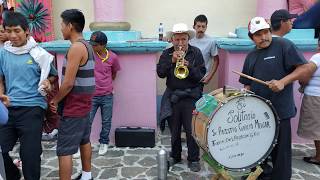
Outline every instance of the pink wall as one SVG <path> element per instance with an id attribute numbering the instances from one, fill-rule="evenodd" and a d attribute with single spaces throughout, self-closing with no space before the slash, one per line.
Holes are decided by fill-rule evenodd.
<path id="1" fill-rule="evenodd" d="M 280 9 L 287 9 L 287 0 L 257 0 L 257 14 L 255 15 L 263 17 L 267 19 L 270 19 L 271 15 L 275 10 Z"/>
<path id="2" fill-rule="evenodd" d="M 114 22 L 123 21 L 124 19 L 124 4 L 123 0 L 94 0 L 94 9 L 95 7 L 94 13 L 95 17 L 95 21 L 100 22 L 106 22 L 106 21 L 110 22 Z"/>
<path id="3" fill-rule="evenodd" d="M 152 128 L 156 129 L 156 58 L 157 58 L 156 54 L 132 54 L 130 55 L 120 55 L 119 60 L 121 68 L 114 83 L 114 100 L 112 124 L 112 129 L 110 133 L 110 139 L 111 143 L 114 143 L 114 132 L 115 128 L 123 126 L 138 126 Z M 91 136 L 91 141 L 94 143 L 98 142 L 101 125 L 101 120 L 100 111 L 98 110 L 93 124 Z M 62 60 L 65 56 L 60 54 L 58 56 L 58 67 L 59 75 L 61 75 Z"/>
<path id="4" fill-rule="evenodd" d="M 239 77 L 240 76 L 232 72 L 232 70 L 240 71 L 241 72 L 245 58 L 247 54 L 242 52 L 240 53 L 235 53 L 233 52 L 231 53 L 224 50 L 220 50 L 219 55 L 222 60 L 221 59 L 222 64 L 220 65 L 219 66 L 219 80 L 218 85 L 219 87 L 223 87 L 224 85 L 228 85 L 237 88 L 241 88 L 244 86 L 238 82 Z M 301 143 L 310 142 L 297 136 L 297 129 L 299 118 L 299 114 L 302 97 L 300 93 L 298 92 L 299 84 L 296 82 L 294 85 L 294 89 L 295 95 L 294 93 L 296 108 L 297 106 L 297 114 L 292 120 L 291 118 L 292 134 L 292 139 L 294 143 Z M 306 59 L 310 59 L 313 54 L 313 53 L 309 52 L 305 52 L 304 55 Z"/>

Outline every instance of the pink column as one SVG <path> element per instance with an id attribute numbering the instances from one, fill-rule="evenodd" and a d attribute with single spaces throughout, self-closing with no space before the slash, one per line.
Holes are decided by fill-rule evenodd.
<path id="1" fill-rule="evenodd" d="M 98 22 L 114 22 L 123 21 L 124 19 L 124 5 L 123 0 L 94 0 L 94 9 L 95 21 Z"/>
<path id="2" fill-rule="evenodd" d="M 258 0 L 257 3 L 257 16 L 259 16 L 263 17 L 267 19 L 270 19 L 271 15 L 275 10 L 282 9 L 287 9 L 287 0 Z"/>

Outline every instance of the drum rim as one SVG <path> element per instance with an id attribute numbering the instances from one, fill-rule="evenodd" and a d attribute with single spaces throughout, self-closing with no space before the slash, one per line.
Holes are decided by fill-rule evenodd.
<path id="1" fill-rule="evenodd" d="M 207 149 L 208 154 L 222 167 L 227 170 L 238 172 L 241 171 L 246 171 L 260 164 L 267 159 L 270 154 L 277 143 L 277 141 L 279 133 L 280 118 L 279 118 L 278 114 L 272 104 L 270 100 L 267 99 L 257 95 L 249 93 L 243 93 L 245 94 L 241 94 L 234 96 L 233 96 L 226 98 L 226 102 L 233 99 L 235 98 L 242 97 L 250 97 L 252 96 L 258 98 L 266 103 L 271 109 L 274 114 L 276 122 L 275 125 L 276 123 L 275 135 L 272 141 L 272 143 L 268 150 L 266 152 L 259 160 L 255 162 L 250 165 L 240 168 L 233 168 L 225 166 L 219 162 L 214 158 L 210 152 L 208 144 L 208 134 L 209 126 L 207 126 L 206 131 L 205 137 Z M 217 107 L 211 115 L 210 115 L 208 123 L 209 124 L 211 123 L 212 119 L 214 116 L 218 111 L 225 103 L 225 102 L 220 102 Z"/>
<path id="2" fill-rule="evenodd" d="M 198 113 L 194 115 L 192 119 L 192 136 L 195 140 L 199 147 L 203 149 L 203 150 L 208 152 L 209 149 L 208 148 L 207 144 L 204 144 L 200 141 L 195 132 L 196 132 L 195 128 L 196 124 L 196 118 L 200 112 L 196 112 Z M 205 134 L 205 142 L 207 142 L 207 134 Z M 208 130 L 208 129 L 206 126 L 205 132 L 209 131 Z M 209 124 L 209 121 L 208 122 Z"/>

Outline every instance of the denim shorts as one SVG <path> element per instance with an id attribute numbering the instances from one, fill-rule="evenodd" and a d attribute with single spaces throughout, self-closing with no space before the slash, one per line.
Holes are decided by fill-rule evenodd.
<path id="1" fill-rule="evenodd" d="M 89 118 L 89 114 L 88 114 L 84 117 L 63 117 L 60 122 L 59 125 L 58 133 L 57 148 L 57 156 L 65 156 L 75 154 L 78 150 L 79 146 L 82 145 L 86 144 L 90 142 L 90 133 Z"/>

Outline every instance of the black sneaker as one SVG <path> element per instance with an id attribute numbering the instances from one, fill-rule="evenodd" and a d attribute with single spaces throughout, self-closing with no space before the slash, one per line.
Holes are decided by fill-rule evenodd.
<path id="1" fill-rule="evenodd" d="M 82 176 L 81 172 L 75 179 L 72 180 L 80 180 Z M 93 180 L 93 178 L 89 179 L 92 180 Z"/>
<path id="2" fill-rule="evenodd" d="M 190 162 L 189 160 L 188 165 L 188 169 L 189 167 L 191 171 L 195 172 L 199 172 L 201 169 L 200 163 L 198 161 Z"/>

